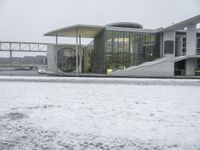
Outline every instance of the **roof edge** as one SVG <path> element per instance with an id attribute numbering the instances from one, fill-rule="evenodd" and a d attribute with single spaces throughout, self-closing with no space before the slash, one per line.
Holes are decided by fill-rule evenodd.
<path id="1" fill-rule="evenodd" d="M 56 36 L 56 32 L 57 34 L 58 32 L 72 28 L 76 28 L 72 30 L 74 30 L 78 29 L 82 27 L 95 28 L 99 28 L 103 29 L 106 27 L 102 26 L 92 25 L 80 24 L 76 24 L 78 25 L 73 25 L 62 28 L 61 28 L 54 30 L 51 31 L 44 34 L 42 35 L 45 36 Z"/>
<path id="2" fill-rule="evenodd" d="M 181 28 L 183 28 L 187 26 L 188 25 L 192 24 L 196 24 L 200 23 L 200 15 L 196 15 L 196 16 L 186 19 L 177 23 L 164 28 L 161 30 L 160 31 L 160 32 L 171 31 L 175 31 Z"/>

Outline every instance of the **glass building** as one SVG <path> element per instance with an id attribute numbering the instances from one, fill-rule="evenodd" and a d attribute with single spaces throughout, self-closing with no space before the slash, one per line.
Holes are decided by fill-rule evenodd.
<path id="1" fill-rule="evenodd" d="M 56 44 L 48 50 L 49 54 L 48 60 L 50 71 L 58 73 L 74 72 L 77 76 L 82 73 L 90 73 L 105 74 L 115 76 L 157 76 L 161 77 L 162 76 L 169 77 L 178 75 L 187 76 L 191 76 L 200 75 L 200 29 L 198 29 L 198 23 L 200 23 L 200 15 L 190 18 L 164 28 L 152 29 L 143 29 L 143 26 L 137 23 L 122 22 L 110 24 L 104 26 L 88 25 L 75 25 L 59 29 L 46 33 L 45 36 L 56 36 Z M 68 43 L 61 48 L 57 41 L 58 37 L 70 37 L 75 38 L 75 44 L 73 44 L 72 49 L 68 49 L 70 45 Z M 82 45 L 81 38 L 92 38 L 92 41 L 87 45 Z"/>
<path id="2" fill-rule="evenodd" d="M 94 38 L 93 45 L 93 50 L 91 51 L 91 55 L 92 65 L 91 65 L 93 72 L 98 73 L 106 73 L 107 69 L 111 69 L 114 71 L 119 69 L 123 69 L 131 66 L 135 66 L 145 62 L 152 61 L 160 57 L 159 33 L 148 32 L 128 31 L 121 31 L 122 25 L 118 26 L 116 25 L 118 24 L 112 24 L 112 29 L 106 29 L 101 32 Z M 142 28 L 141 26 L 137 26 L 135 24 L 131 24 L 133 26 L 127 26 L 130 24 L 125 24 L 124 27 L 132 29 Z"/>

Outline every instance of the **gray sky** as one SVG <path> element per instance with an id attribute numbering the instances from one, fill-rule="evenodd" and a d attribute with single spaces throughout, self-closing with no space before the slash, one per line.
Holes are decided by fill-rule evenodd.
<path id="1" fill-rule="evenodd" d="M 168 26 L 172 24 L 194 16 L 200 14 L 200 0 L 0 0 L 0 41 L 21 41 L 44 42 L 55 42 L 54 38 L 43 37 L 43 34 L 52 30 L 63 27 L 75 24 L 80 24 L 103 25 L 114 22 L 124 21 L 127 22 L 134 22 L 141 23 L 145 28 L 150 29 L 156 29 L 156 28 Z"/>

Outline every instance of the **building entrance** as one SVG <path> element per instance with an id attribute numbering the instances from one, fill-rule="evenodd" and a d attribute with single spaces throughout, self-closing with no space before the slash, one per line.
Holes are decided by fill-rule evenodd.
<path id="1" fill-rule="evenodd" d="M 177 76 L 185 76 L 186 74 L 186 70 L 185 72 L 186 68 L 186 61 L 185 60 L 181 60 L 183 61 L 175 62 L 175 65 L 174 69 L 175 67 L 174 71 L 174 75 Z"/>

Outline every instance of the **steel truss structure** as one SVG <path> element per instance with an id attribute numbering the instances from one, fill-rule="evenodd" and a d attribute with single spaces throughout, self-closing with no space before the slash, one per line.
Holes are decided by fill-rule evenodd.
<path id="1" fill-rule="evenodd" d="M 48 43 L 43 43 L 27 42 L 16 42 L 4 41 L 0 41 L 0 51 L 6 51 L 21 52 L 47 52 L 47 49 Z"/>

